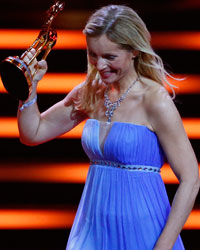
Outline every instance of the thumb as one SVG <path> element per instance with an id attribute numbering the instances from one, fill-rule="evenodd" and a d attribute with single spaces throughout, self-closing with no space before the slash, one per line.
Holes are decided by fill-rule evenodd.
<path id="1" fill-rule="evenodd" d="M 40 69 L 47 70 L 48 66 L 47 67 L 47 62 L 44 60 L 42 60 L 38 62 L 38 65 Z"/>

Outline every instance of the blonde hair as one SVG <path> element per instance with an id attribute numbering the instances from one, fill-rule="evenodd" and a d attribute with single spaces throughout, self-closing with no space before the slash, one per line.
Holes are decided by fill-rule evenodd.
<path id="1" fill-rule="evenodd" d="M 89 37 L 96 37 L 105 34 L 109 40 L 117 44 L 119 44 L 122 49 L 133 50 L 138 51 L 138 56 L 134 60 L 134 66 L 137 74 L 140 76 L 146 77 L 155 81 L 162 85 L 167 85 L 171 88 L 174 96 L 173 85 L 167 80 L 167 76 L 171 76 L 164 68 L 162 60 L 153 50 L 150 43 L 151 37 L 149 32 L 147 29 L 145 24 L 135 11 L 129 7 L 122 5 L 108 5 L 98 10 L 90 17 L 83 31 L 84 34 Z M 75 103 L 75 108 L 78 110 L 82 109 L 89 112 L 93 110 L 97 102 L 100 97 L 97 93 L 98 91 L 100 78 L 97 70 L 94 66 L 90 64 L 88 59 L 88 68 L 86 80 L 81 90 L 81 97 L 79 101 Z"/>

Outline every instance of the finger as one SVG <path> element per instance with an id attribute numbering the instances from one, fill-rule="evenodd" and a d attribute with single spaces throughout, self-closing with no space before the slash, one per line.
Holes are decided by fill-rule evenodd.
<path id="1" fill-rule="evenodd" d="M 36 51 L 33 47 L 30 51 L 29 49 L 24 52 L 20 57 L 23 58 L 29 54 L 30 57 L 31 55 L 31 53 L 33 57 L 36 53 Z"/>
<path id="2" fill-rule="evenodd" d="M 37 81 L 41 80 L 45 74 L 47 70 L 48 66 L 47 67 L 47 62 L 44 60 L 42 60 L 38 62 L 37 67 L 34 74 L 34 80 Z"/>
<path id="3" fill-rule="evenodd" d="M 40 69 L 47 70 L 47 66 L 48 68 L 47 63 L 45 60 L 42 60 L 38 62 L 38 65 Z"/>
<path id="4" fill-rule="evenodd" d="M 37 60 L 31 52 L 28 52 L 26 56 L 25 56 L 23 60 L 25 61 L 27 65 L 32 65 L 37 64 Z"/>
<path id="5" fill-rule="evenodd" d="M 25 57 L 24 56 L 23 61 L 27 63 L 28 64 L 33 57 L 32 53 L 30 52 L 26 52 Z"/>
<path id="6" fill-rule="evenodd" d="M 35 48 L 32 48 L 29 52 L 33 55 L 37 54 L 36 53 L 36 52 Z"/>

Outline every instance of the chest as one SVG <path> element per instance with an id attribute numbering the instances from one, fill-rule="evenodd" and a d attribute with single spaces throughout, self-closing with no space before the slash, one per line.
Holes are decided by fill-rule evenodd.
<path id="1" fill-rule="evenodd" d="M 117 106 L 113 111 L 112 118 L 111 116 L 111 121 L 119 121 L 131 123 L 142 124 L 148 124 L 148 121 L 146 112 L 142 98 L 138 98 L 128 97 L 120 103 L 120 106 Z M 104 99 L 100 100 L 99 101 L 97 107 L 90 115 L 90 118 L 96 119 L 102 121 L 107 121 L 106 112 L 109 108 L 106 108 L 104 103 Z"/>

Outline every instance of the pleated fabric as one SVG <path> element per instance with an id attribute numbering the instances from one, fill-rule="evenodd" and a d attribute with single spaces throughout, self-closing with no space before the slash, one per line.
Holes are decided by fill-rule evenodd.
<path id="1" fill-rule="evenodd" d="M 170 211 L 170 206 L 164 183 L 159 173 L 155 172 L 122 169 L 107 165 L 103 164 L 91 164 L 83 192 L 76 215 L 70 234 L 66 250 L 152 250 L 157 240 L 163 229 Z M 162 167 L 164 159 L 164 155 L 159 143 L 158 139 L 155 133 L 148 129 L 146 126 L 120 122 L 113 122 L 108 134 L 104 142 L 103 153 L 99 144 L 100 128 L 100 121 L 93 119 L 87 120 L 82 136 L 82 145 L 90 160 L 95 162 L 95 160 L 116 162 L 120 164 Z M 184 250 L 181 238 L 179 236 L 172 250 Z"/>

